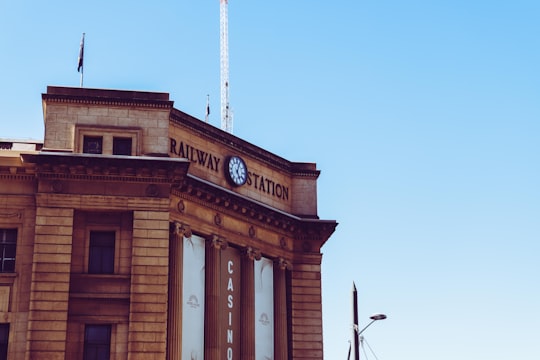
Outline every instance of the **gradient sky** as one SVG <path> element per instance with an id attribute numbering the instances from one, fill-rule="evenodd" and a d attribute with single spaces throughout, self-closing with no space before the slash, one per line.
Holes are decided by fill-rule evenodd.
<path id="1" fill-rule="evenodd" d="M 351 288 L 354 280 L 359 294 L 360 325 L 368 323 L 371 313 L 386 312 L 388 319 L 374 324 L 363 334 L 379 360 L 479 360 L 539 360 L 540 291 L 540 2 L 533 0 L 447 1 L 433 0 L 229 1 L 230 102 L 234 115 L 234 134 L 291 161 L 316 162 L 321 172 L 318 185 L 319 217 L 339 221 L 338 229 L 323 248 L 323 306 L 325 359 L 346 359 L 351 329 Z M 135 1 L 0 0 L 0 137 L 43 139 L 41 96 L 49 85 L 78 87 L 77 58 L 81 33 L 86 32 L 84 87 L 168 92 L 177 108 L 203 120 L 207 93 L 210 97 L 210 122 L 219 128 L 219 0 Z"/>

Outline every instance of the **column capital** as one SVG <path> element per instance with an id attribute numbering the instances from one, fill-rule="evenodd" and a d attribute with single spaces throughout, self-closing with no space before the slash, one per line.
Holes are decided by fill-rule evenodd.
<path id="1" fill-rule="evenodd" d="M 210 246 L 218 250 L 224 250 L 227 248 L 228 244 L 227 240 L 217 235 L 214 234 L 207 240 L 209 245 Z"/>
<path id="2" fill-rule="evenodd" d="M 260 260 L 262 256 L 261 253 L 262 252 L 258 249 L 253 248 L 250 246 L 243 248 L 242 251 L 242 255 L 249 259 L 250 260 Z"/>
<path id="3" fill-rule="evenodd" d="M 281 257 L 274 259 L 274 262 L 280 270 L 290 270 L 292 269 L 292 265 L 290 261 Z"/>
<path id="4" fill-rule="evenodd" d="M 185 224 L 175 221 L 173 224 L 174 228 L 173 229 L 174 234 L 182 238 L 183 237 L 190 238 L 192 235 L 191 227 L 189 225 Z"/>

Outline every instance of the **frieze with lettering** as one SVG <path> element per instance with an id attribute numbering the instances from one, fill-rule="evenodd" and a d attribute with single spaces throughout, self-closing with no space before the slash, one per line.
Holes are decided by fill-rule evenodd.
<path id="1" fill-rule="evenodd" d="M 179 157 L 188 159 L 195 165 L 213 172 L 221 173 L 225 178 L 228 170 L 224 168 L 225 161 L 218 155 L 196 147 L 186 142 L 170 138 L 170 154 Z M 289 201 L 289 186 L 282 184 L 264 175 L 249 170 L 248 167 L 247 174 L 247 178 L 244 185 L 252 188 L 260 192 L 285 201 Z"/>

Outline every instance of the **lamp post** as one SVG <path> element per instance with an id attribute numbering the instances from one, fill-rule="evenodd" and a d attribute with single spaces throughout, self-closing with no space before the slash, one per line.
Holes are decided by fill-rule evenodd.
<path id="1" fill-rule="evenodd" d="M 353 336 L 352 343 L 349 349 L 348 360 L 350 359 L 351 347 L 354 349 L 354 356 L 353 360 L 359 360 L 359 345 L 360 335 L 372 324 L 376 321 L 385 319 L 388 317 L 384 314 L 375 314 L 370 316 L 371 322 L 368 323 L 362 330 L 358 331 L 359 327 L 358 327 L 357 292 L 355 285 L 353 281 L 352 299 L 353 313 Z"/>

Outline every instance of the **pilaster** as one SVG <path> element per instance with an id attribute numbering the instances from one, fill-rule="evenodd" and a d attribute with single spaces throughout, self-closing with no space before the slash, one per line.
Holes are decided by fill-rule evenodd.
<path id="1" fill-rule="evenodd" d="M 166 359 L 168 284 L 169 258 L 169 212 L 145 211 L 134 211 L 133 218 L 133 235 L 130 308 L 128 338 L 128 352 L 130 360 L 141 359 Z"/>
<path id="2" fill-rule="evenodd" d="M 36 213 L 36 222 L 33 261 L 31 281 L 29 314 L 28 318 L 27 347 L 26 359 L 64 359 L 66 348 L 66 336 L 68 309 L 73 225 L 73 209 L 67 209 L 38 207 Z"/>
<path id="3" fill-rule="evenodd" d="M 241 265 L 242 269 L 241 286 L 241 305 L 242 309 L 241 324 L 241 360 L 255 360 L 255 310 L 254 277 L 254 260 L 259 260 L 261 256 L 260 250 L 258 250 L 248 247 L 242 250 Z"/>
<path id="4" fill-rule="evenodd" d="M 220 331 L 221 327 L 220 304 L 220 251 L 227 247 L 227 242 L 214 234 L 207 242 L 205 275 L 206 277 L 206 286 L 205 290 L 206 294 L 205 305 L 205 360 L 220 360 L 221 340 Z"/>
<path id="5" fill-rule="evenodd" d="M 274 342 L 275 360 L 288 360 L 288 337 L 287 314 L 287 309 L 286 276 L 287 270 L 291 268 L 291 266 L 289 262 L 282 258 L 275 259 L 274 270 Z"/>
<path id="6" fill-rule="evenodd" d="M 316 255 L 318 259 L 309 259 L 318 263 L 308 261 L 299 264 L 295 263 L 291 275 L 291 329 L 292 343 L 291 354 L 293 359 L 323 359 L 322 326 L 322 315 L 321 276 L 320 255 Z"/>

